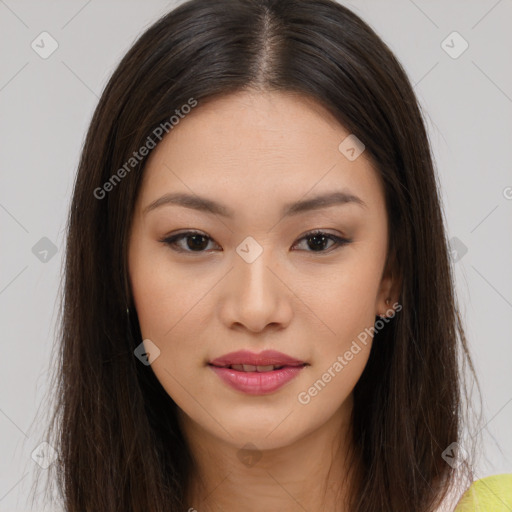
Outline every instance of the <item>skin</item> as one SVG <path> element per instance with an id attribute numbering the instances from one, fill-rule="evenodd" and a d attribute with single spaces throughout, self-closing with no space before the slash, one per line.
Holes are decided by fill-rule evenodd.
<path id="1" fill-rule="evenodd" d="M 344 454 L 350 446 L 350 415 L 353 404 L 352 392 L 366 364 L 372 343 L 371 335 L 355 356 L 306 404 L 298 402 L 299 393 L 307 391 L 350 347 L 359 334 L 374 326 L 376 316 L 390 310 L 386 297 L 398 298 L 390 270 L 384 268 L 388 247 L 388 220 L 381 180 L 366 152 L 351 162 L 337 148 L 349 133 L 319 103 L 294 93 L 246 91 L 201 103 L 177 125 L 150 154 L 134 213 L 129 242 L 129 276 L 143 338 L 151 340 L 161 352 L 150 366 L 166 391 L 179 406 L 179 420 L 197 466 L 187 494 L 191 506 L 199 511 L 272 510 L 347 510 L 343 504 L 348 483 Z M 230 388 L 206 365 L 214 358 L 242 348 L 256 353 L 270 348 L 309 363 L 298 376 L 273 393 L 256 397 Z M 283 218 L 280 213 L 283 205 L 334 190 L 347 190 L 364 201 L 365 207 L 350 202 Z M 165 193 L 182 192 L 208 197 L 235 211 L 233 219 L 172 204 L 163 205 L 144 213 L 145 208 Z M 211 238 L 195 243 L 204 249 L 198 252 L 189 236 L 176 243 L 186 252 L 177 252 L 161 241 L 164 237 L 194 229 Z M 340 247 L 328 239 L 319 251 L 302 236 L 315 228 L 352 241 Z M 238 255 L 235 249 L 250 235 L 264 250 L 251 264 Z M 255 446 L 252 461 L 243 458 L 241 450 L 248 442 Z"/>

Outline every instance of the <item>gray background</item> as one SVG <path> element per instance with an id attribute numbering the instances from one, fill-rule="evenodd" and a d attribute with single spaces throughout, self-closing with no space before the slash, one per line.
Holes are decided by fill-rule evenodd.
<path id="1" fill-rule="evenodd" d="M 31 485 L 34 465 L 31 454 L 42 441 L 43 424 L 33 421 L 47 389 L 57 313 L 57 306 L 67 212 L 83 138 L 98 98 L 116 64 L 141 32 L 177 3 L 160 1 L 30 1 L 0 0 L 1 73 L 0 84 L 0 137 L 2 141 L 0 203 L 1 240 L 0 305 L 3 332 L 0 365 L 0 511 L 30 510 L 25 501 Z M 486 423 L 481 451 L 485 458 L 476 469 L 479 477 L 501 472 L 512 472 L 512 363 L 512 269 L 512 175 L 511 168 L 512 100 L 511 37 L 512 0 L 431 1 L 421 0 L 366 0 L 344 3 L 367 21 L 393 50 L 411 78 L 425 113 L 441 185 L 449 238 L 453 241 L 457 290 L 472 354 L 482 386 Z M 45 30 L 59 43 L 56 51 L 44 60 L 30 45 Z M 458 52 L 463 42 L 452 37 L 443 42 L 455 30 L 468 42 L 469 48 L 455 59 L 445 51 Z"/>

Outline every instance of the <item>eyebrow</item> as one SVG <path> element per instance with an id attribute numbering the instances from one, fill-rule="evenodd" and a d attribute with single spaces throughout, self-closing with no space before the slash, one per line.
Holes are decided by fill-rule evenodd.
<path id="1" fill-rule="evenodd" d="M 175 205 L 221 216 L 232 219 L 235 215 L 234 211 L 226 206 L 211 199 L 199 196 L 182 193 L 169 193 L 159 198 L 143 209 L 143 215 L 162 206 L 169 205 Z M 319 195 L 308 199 L 286 204 L 281 213 L 282 217 L 297 215 L 306 212 L 334 206 L 338 206 L 348 204 L 355 204 L 367 209 L 366 203 L 361 199 L 348 191 L 337 191 Z"/>

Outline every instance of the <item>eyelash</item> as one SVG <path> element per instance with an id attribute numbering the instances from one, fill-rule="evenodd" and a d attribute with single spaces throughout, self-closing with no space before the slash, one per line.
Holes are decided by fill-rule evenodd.
<path id="1" fill-rule="evenodd" d="M 326 238 L 335 242 L 334 246 L 329 247 L 327 250 L 315 251 L 310 250 L 305 252 L 316 253 L 329 253 L 333 250 L 339 249 L 353 241 L 351 239 L 347 239 L 319 230 L 313 230 L 302 236 L 298 241 L 315 237 L 316 236 L 325 236 Z M 206 252 L 205 250 L 199 251 L 195 251 L 177 248 L 177 241 L 195 235 L 199 235 L 205 237 L 206 239 L 213 240 L 212 238 L 199 231 L 188 231 L 161 239 L 160 241 L 176 252 L 194 254 L 200 254 Z"/>

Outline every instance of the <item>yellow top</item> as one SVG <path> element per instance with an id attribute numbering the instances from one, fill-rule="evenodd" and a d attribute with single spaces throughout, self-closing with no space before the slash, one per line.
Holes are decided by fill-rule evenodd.
<path id="1" fill-rule="evenodd" d="M 471 487 L 466 491 L 457 505 L 454 512 L 512 512 L 512 473 L 506 473 L 489 476 L 478 480 L 472 483 Z"/>

